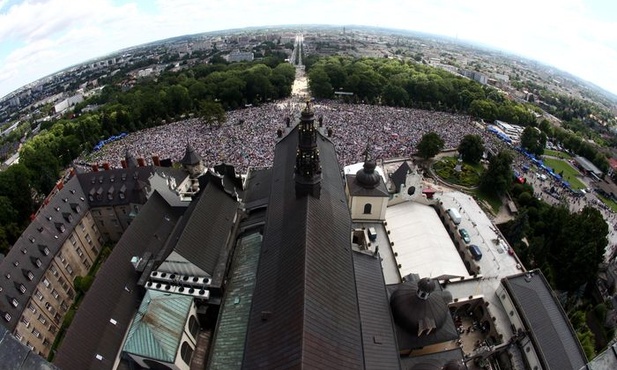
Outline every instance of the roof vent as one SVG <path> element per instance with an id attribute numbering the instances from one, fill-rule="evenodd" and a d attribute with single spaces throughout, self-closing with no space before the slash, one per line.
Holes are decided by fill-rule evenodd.
<path id="1" fill-rule="evenodd" d="M 75 194 L 76 191 L 74 189 L 70 189 L 70 193 L 73 194 Z"/>
<path id="2" fill-rule="evenodd" d="M 261 319 L 262 321 L 266 321 L 271 317 L 272 313 L 271 311 L 262 311 L 261 314 Z"/>
<path id="3" fill-rule="evenodd" d="M 95 358 L 100 361 L 104 360 L 103 359 L 103 356 L 99 354 L 96 354 Z"/>
<path id="4" fill-rule="evenodd" d="M 111 318 L 109 319 L 111 320 L 109 320 L 111 324 L 116 325 L 117 325 L 117 321 L 115 319 Z"/>

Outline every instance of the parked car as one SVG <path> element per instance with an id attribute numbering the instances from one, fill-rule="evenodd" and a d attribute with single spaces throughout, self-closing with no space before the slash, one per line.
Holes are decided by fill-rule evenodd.
<path id="1" fill-rule="evenodd" d="M 471 239 L 470 240 L 470 236 L 467 230 L 463 228 L 462 228 L 458 230 L 460 235 L 464 241 L 466 243 L 470 243 Z"/>
<path id="2" fill-rule="evenodd" d="M 470 245 L 468 248 L 474 260 L 479 261 L 482 257 L 482 253 L 480 249 L 477 245 Z"/>

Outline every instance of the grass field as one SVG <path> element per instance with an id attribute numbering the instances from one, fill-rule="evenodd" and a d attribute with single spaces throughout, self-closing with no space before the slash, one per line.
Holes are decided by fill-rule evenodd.
<path id="1" fill-rule="evenodd" d="M 568 153 L 559 151 L 545 149 L 544 151 L 544 155 L 547 156 L 557 157 L 559 158 L 570 159 L 572 158 Z"/>
<path id="2" fill-rule="evenodd" d="M 475 189 L 473 193 L 475 194 L 478 199 L 478 200 L 486 202 L 491 208 L 493 212 L 492 212 L 495 216 L 498 212 L 502 205 L 502 201 L 501 201 L 500 197 L 492 195 L 488 195 L 481 192 L 477 189 Z"/>
<path id="3" fill-rule="evenodd" d="M 600 194 L 596 193 L 596 195 L 598 198 L 615 212 L 617 212 L 617 202 L 616 204 L 613 200 L 603 196 Z"/>
<path id="4" fill-rule="evenodd" d="M 577 178 L 581 174 L 566 161 L 552 158 L 545 158 L 543 162 L 547 166 L 553 169 L 554 173 L 560 174 L 563 170 L 563 176 L 564 180 L 568 181 L 573 189 L 581 189 L 586 188 L 586 185 Z"/>

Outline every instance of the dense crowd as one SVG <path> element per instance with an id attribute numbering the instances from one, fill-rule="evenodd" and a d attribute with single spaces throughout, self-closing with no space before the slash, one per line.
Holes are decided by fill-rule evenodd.
<path id="1" fill-rule="evenodd" d="M 266 167 L 272 164 L 278 129 L 285 130 L 288 116 L 292 125 L 298 122 L 302 104 L 289 100 L 283 103 L 275 103 L 228 112 L 226 122 L 220 126 L 203 123 L 199 118 L 192 118 L 132 133 L 123 139 L 109 144 L 79 162 L 96 163 L 108 162 L 112 167 L 119 167 L 127 149 L 136 157 L 150 158 L 155 155 L 162 159 L 170 158 L 177 163 L 183 156 L 188 142 L 209 166 L 222 162 L 234 165 L 242 174 L 250 167 Z M 361 161 L 368 141 L 373 158 L 388 159 L 398 157 L 410 157 L 415 151 L 421 137 L 431 131 L 437 133 L 445 141 L 445 148 L 456 148 L 464 135 L 471 134 L 481 135 L 489 148 L 501 143 L 468 116 L 420 110 L 368 105 L 351 105 L 328 101 L 316 103 L 314 107 L 317 126 L 322 119 L 324 132 L 331 130 L 339 161 L 344 165 Z"/>

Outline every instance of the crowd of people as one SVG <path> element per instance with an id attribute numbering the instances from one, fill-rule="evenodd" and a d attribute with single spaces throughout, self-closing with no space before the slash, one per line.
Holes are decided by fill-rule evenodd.
<path id="1" fill-rule="evenodd" d="M 88 164 L 108 163 L 113 167 L 120 167 L 128 149 L 136 158 L 142 157 L 148 161 L 153 156 L 178 162 L 184 156 L 186 145 L 190 144 L 201 157 L 208 168 L 223 162 L 234 166 L 239 173 L 246 173 L 250 167 L 257 168 L 269 167 L 273 164 L 274 148 L 278 138 L 277 131 L 288 132 L 287 119 L 292 127 L 299 122 L 300 112 L 305 106 L 302 102 L 290 99 L 282 103 L 274 103 L 227 112 L 227 121 L 221 125 L 204 123 L 200 118 L 192 118 L 132 133 L 120 140 L 111 142 L 87 157 L 78 159 L 77 163 Z M 408 158 L 414 154 L 423 135 L 434 131 L 445 141 L 444 149 L 456 148 L 464 136 L 470 134 L 480 135 L 486 148 L 496 153 L 508 146 L 469 116 L 421 110 L 358 104 L 345 104 L 334 101 L 325 101 L 314 104 L 315 124 L 332 135 L 331 139 L 335 146 L 339 162 L 343 166 L 360 162 L 364 159 L 364 153 L 368 143 L 371 150 L 371 156 L 376 159 Z M 549 203 L 556 204 L 565 198 L 571 209 L 576 211 L 588 204 L 600 209 L 607 220 L 615 220 L 615 214 L 602 203 L 594 199 L 576 198 L 570 193 L 549 179 L 546 184 L 539 184 L 537 197 L 542 196 L 542 185 L 553 187 L 558 197 L 543 196 Z M 517 156 L 513 167 L 519 169 L 527 162 L 525 158 Z M 617 240 L 614 229 L 610 235 Z"/>
<path id="2" fill-rule="evenodd" d="M 128 149 L 134 156 L 148 159 L 155 155 L 162 159 L 169 158 L 175 163 L 183 157 L 187 143 L 191 145 L 209 167 L 222 162 L 235 166 L 240 173 L 245 173 L 249 167 L 267 167 L 272 165 L 275 144 L 277 140 L 277 130 L 287 131 L 287 117 L 292 126 L 298 122 L 302 104 L 290 100 L 282 103 L 274 103 L 228 112 L 226 122 L 221 125 L 204 123 L 200 118 L 192 118 L 132 133 L 121 140 L 112 142 L 79 161 L 91 164 L 107 162 L 113 167 L 119 167 Z M 445 141 L 445 148 L 456 148 L 462 137 L 468 134 L 477 134 L 483 137 L 486 146 L 493 147 L 501 143 L 468 116 L 439 112 L 369 105 L 353 105 L 326 101 L 314 104 L 316 123 L 326 132 L 331 131 L 340 164 L 345 165 L 362 161 L 368 141 L 373 159 L 408 158 L 416 151 L 418 142 L 425 133 L 436 132 Z"/>

